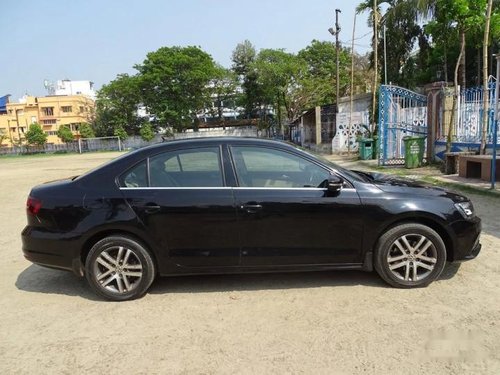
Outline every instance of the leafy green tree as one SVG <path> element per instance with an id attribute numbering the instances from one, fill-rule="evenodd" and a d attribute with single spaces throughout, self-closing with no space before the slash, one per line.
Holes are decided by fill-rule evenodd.
<path id="1" fill-rule="evenodd" d="M 0 130 L 0 148 L 2 145 L 4 140 L 8 138 L 8 136 L 4 133 L 1 131 L 4 129 Z"/>
<path id="2" fill-rule="evenodd" d="M 455 88 L 450 122 L 447 138 L 447 151 L 451 150 L 452 135 L 452 131 L 455 120 L 455 110 L 457 107 L 459 92 L 459 79 L 463 88 L 466 82 L 465 67 L 465 58 L 466 34 L 470 29 L 482 24 L 486 7 L 486 0 L 436 0 L 435 5 L 435 21 L 437 25 L 444 24 L 454 28 L 458 31 L 460 43 L 460 50 L 456 62 L 454 72 L 454 84 Z M 459 76 L 460 69 L 461 71 L 460 78 Z"/>
<path id="3" fill-rule="evenodd" d="M 387 39 L 386 43 L 389 48 L 386 48 L 386 59 L 384 62 L 384 53 L 379 54 L 379 66 L 385 66 L 387 69 L 387 81 L 404 87 L 413 88 L 416 86 L 415 72 L 411 68 L 405 69 L 405 67 L 416 64 L 416 62 L 410 60 L 414 47 L 423 31 L 418 22 L 418 10 L 411 2 L 399 0 L 394 0 L 389 2 L 390 7 L 381 19 L 381 25 L 385 26 L 386 30 L 385 35 Z M 380 37 L 378 51 L 384 51 L 384 40 Z M 420 46 L 425 48 L 424 43 Z"/>
<path id="4" fill-rule="evenodd" d="M 213 77 L 210 81 L 209 86 L 209 90 L 207 91 L 206 106 L 209 110 L 211 115 L 218 118 L 219 120 L 223 120 L 223 109 L 225 108 L 234 107 L 239 98 L 238 89 L 238 78 L 236 74 L 229 69 L 225 68 L 219 64 L 216 63 Z"/>
<path id="5" fill-rule="evenodd" d="M 336 50 L 332 43 L 327 41 L 323 41 L 313 40 L 310 45 L 298 52 L 298 57 L 306 63 L 307 69 L 303 85 L 307 88 L 306 92 L 309 93 L 309 106 L 330 104 L 336 102 Z M 339 64 L 340 68 L 339 75 L 339 92 L 341 97 L 347 95 L 350 83 L 349 68 L 351 65 L 351 54 L 348 49 L 342 48 L 339 54 Z"/>
<path id="6" fill-rule="evenodd" d="M 128 136 L 127 132 L 123 129 L 124 128 L 119 126 L 114 129 L 114 136 L 115 136 L 119 137 L 122 141 L 128 138 Z"/>
<path id="7" fill-rule="evenodd" d="M 255 110 L 261 108 L 264 94 L 261 86 L 258 81 L 258 73 L 255 69 L 254 66 L 257 56 L 257 51 L 251 42 L 247 40 L 238 44 L 232 54 L 232 69 L 239 77 L 240 83 L 242 88 L 243 94 L 240 98 L 239 103 L 245 110 L 245 117 L 249 118 L 254 116 Z"/>
<path id="8" fill-rule="evenodd" d="M 94 130 L 93 130 L 91 125 L 88 123 L 81 123 L 79 127 L 79 132 L 82 138 L 94 138 L 95 136 Z"/>
<path id="9" fill-rule="evenodd" d="M 140 135 L 143 140 L 148 142 L 152 140 L 154 138 L 155 134 L 152 127 L 150 123 L 146 123 L 141 127 L 140 131 Z"/>
<path id="10" fill-rule="evenodd" d="M 74 136 L 69 126 L 67 125 L 61 125 L 58 130 L 57 132 L 57 136 L 61 139 L 61 141 L 65 143 L 70 142 L 74 140 Z"/>
<path id="11" fill-rule="evenodd" d="M 191 46 L 187 47 L 163 47 L 154 52 L 148 53 L 143 63 L 135 66 L 139 73 L 141 90 L 143 102 L 156 117 L 156 122 L 163 127 L 173 126 L 177 131 L 181 131 L 194 123 L 197 118 L 196 114 L 203 109 L 206 102 L 207 92 L 210 80 L 214 77 L 215 66 L 212 57 L 198 47 Z"/>
<path id="12" fill-rule="evenodd" d="M 141 100 L 140 77 L 136 76 L 130 76 L 127 74 L 119 74 L 116 79 L 105 85 L 99 90 L 96 103 L 96 131 L 99 136 L 106 136 L 113 135 L 116 128 L 121 128 L 131 134 L 137 134 L 139 130 L 141 121 L 137 115 L 137 108 Z"/>
<path id="13" fill-rule="evenodd" d="M 43 130 L 39 123 L 34 123 L 29 126 L 29 130 L 25 133 L 25 137 L 28 144 L 31 145 L 42 146 L 46 144 L 47 140 L 47 135 Z"/>
<path id="14" fill-rule="evenodd" d="M 293 54 L 288 53 L 281 49 L 264 49 L 259 52 L 253 66 L 258 75 L 258 83 L 260 84 L 262 93 L 261 102 L 267 107 L 273 107 L 277 113 L 277 121 L 279 126 L 283 131 L 283 119 L 294 120 L 302 111 L 307 101 L 302 101 L 300 93 L 302 90 L 302 81 L 306 74 L 307 67 L 304 61 Z"/>

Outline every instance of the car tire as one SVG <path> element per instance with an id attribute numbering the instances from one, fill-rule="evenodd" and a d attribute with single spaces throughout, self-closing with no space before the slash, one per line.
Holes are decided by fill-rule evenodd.
<path id="1" fill-rule="evenodd" d="M 392 286 L 400 288 L 408 288 L 425 287 L 438 278 L 443 270 L 446 262 L 446 248 L 442 239 L 438 233 L 429 227 L 421 224 L 413 223 L 408 223 L 396 226 L 388 230 L 380 237 L 375 250 L 375 269 L 382 279 Z"/>
<path id="2" fill-rule="evenodd" d="M 155 264 L 151 255 L 144 245 L 136 240 L 125 236 L 118 235 L 107 237 L 97 242 L 91 249 L 87 257 L 85 264 L 85 276 L 91 288 L 99 295 L 109 300 L 118 301 L 132 300 L 140 297 L 146 293 L 155 278 L 156 272 Z"/>

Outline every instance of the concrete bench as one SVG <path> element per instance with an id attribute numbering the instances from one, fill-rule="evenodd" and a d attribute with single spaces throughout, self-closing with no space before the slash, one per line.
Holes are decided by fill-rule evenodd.
<path id="1" fill-rule="evenodd" d="M 492 155 L 459 155 L 459 177 L 481 179 L 487 181 L 491 181 Z M 496 169 L 495 180 L 500 182 L 500 158 L 496 158 Z"/>

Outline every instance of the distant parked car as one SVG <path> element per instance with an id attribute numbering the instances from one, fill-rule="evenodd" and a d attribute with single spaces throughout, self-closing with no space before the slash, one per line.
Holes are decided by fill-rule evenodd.
<path id="1" fill-rule="evenodd" d="M 28 224 L 22 233 L 23 251 L 26 259 L 43 266 L 71 270 L 87 279 L 92 290 L 110 300 L 127 300 L 139 297 L 147 291 L 156 276 L 199 274 L 354 269 L 370 271 L 374 268 L 383 279 L 392 286 L 406 288 L 426 286 L 439 277 L 446 262 L 472 259 L 479 254 L 481 222 L 468 198 L 442 189 L 430 187 L 377 174 L 347 170 L 284 142 L 247 138 L 206 138 L 168 142 L 131 152 L 81 176 L 40 185 L 33 188 L 27 201 Z"/>

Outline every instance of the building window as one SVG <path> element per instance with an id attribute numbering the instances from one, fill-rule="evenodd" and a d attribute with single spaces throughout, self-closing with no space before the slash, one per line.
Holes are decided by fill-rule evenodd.
<path id="1" fill-rule="evenodd" d="M 53 116 L 54 114 L 54 107 L 42 107 L 42 111 L 45 116 Z"/>
<path id="2" fill-rule="evenodd" d="M 42 120 L 42 124 L 45 125 L 55 125 L 57 121 L 56 119 L 51 119 L 49 120 Z"/>
<path id="3" fill-rule="evenodd" d="M 71 113 L 72 111 L 72 106 L 62 106 L 61 108 L 63 113 Z"/>
<path id="4" fill-rule="evenodd" d="M 80 113 L 83 113 L 84 111 L 84 106 L 80 106 L 79 109 Z"/>
<path id="5" fill-rule="evenodd" d="M 80 124 L 78 123 L 74 123 L 70 124 L 70 130 L 74 131 L 78 131 L 80 126 Z"/>
<path id="6" fill-rule="evenodd" d="M 45 131 L 46 134 L 50 136 L 54 136 L 57 135 L 57 131 Z"/>

